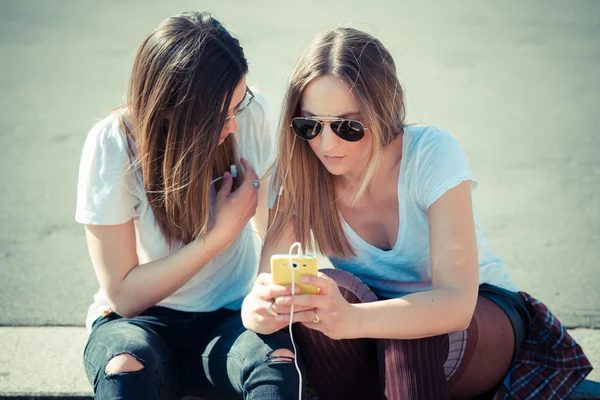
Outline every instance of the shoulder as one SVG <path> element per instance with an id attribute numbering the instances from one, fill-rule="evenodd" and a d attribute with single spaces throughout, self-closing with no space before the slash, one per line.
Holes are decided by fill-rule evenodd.
<path id="1" fill-rule="evenodd" d="M 126 136 L 121 126 L 122 120 L 117 114 L 113 114 L 96 123 L 88 133 L 83 149 L 79 169 L 77 196 L 76 219 L 79 223 L 98 225 L 112 225 L 124 223 L 133 217 L 135 213 L 135 208 L 142 198 L 137 190 L 138 186 L 143 189 L 143 185 L 138 185 L 135 172 L 131 166 Z"/>
<path id="2" fill-rule="evenodd" d="M 411 167 L 406 169 L 408 177 L 407 181 L 412 193 L 424 209 L 428 209 L 434 202 L 450 189 L 467 180 L 472 181 L 472 188 L 476 187 L 476 181 L 471 172 L 466 154 L 459 142 L 452 134 L 445 130 L 431 126 L 411 126 L 406 131 L 407 135 L 406 140 L 407 146 L 405 154 L 407 158 L 407 164 Z"/>
<path id="3" fill-rule="evenodd" d="M 436 126 L 426 126 L 414 125 L 405 128 L 405 136 L 404 145 L 407 146 L 406 150 L 411 153 L 421 154 L 449 147 L 461 146 L 458 140 L 449 132 Z"/>
<path id="4" fill-rule="evenodd" d="M 108 116 L 94 124 L 87 136 L 85 144 L 86 149 L 93 149 L 103 151 L 110 151 L 127 152 L 128 150 L 126 135 L 122 127 L 122 120 L 117 112 L 113 112 Z"/>
<path id="5" fill-rule="evenodd" d="M 406 163 L 419 170 L 430 167 L 442 168 L 449 163 L 466 162 L 466 154 L 457 138 L 446 130 L 433 126 L 410 126 L 405 129 L 403 144 L 403 155 Z"/>
<path id="6" fill-rule="evenodd" d="M 99 174 L 121 176 L 123 172 L 128 170 L 132 162 L 131 158 L 130 145 L 122 126 L 125 115 L 120 115 L 115 112 L 99 121 L 91 128 L 85 140 L 83 147 L 80 165 L 80 173 L 86 171 L 90 174 L 94 173 Z"/>

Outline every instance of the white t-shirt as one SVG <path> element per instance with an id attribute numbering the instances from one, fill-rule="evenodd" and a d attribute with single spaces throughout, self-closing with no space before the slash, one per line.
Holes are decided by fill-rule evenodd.
<path id="1" fill-rule="evenodd" d="M 95 125 L 86 138 L 80 165 L 75 219 L 82 224 L 99 225 L 118 225 L 134 219 L 137 255 L 140 264 L 166 257 L 178 250 L 182 245 L 170 247 L 155 221 L 153 213 L 145 193 L 140 170 L 132 168 L 127 149 L 127 140 L 116 115 L 111 115 Z M 258 269 L 260 241 L 249 222 L 232 244 L 209 262 L 182 287 L 157 305 L 182 311 L 207 312 L 222 308 L 239 309 L 243 299 L 253 286 Z M 274 125 L 266 98 L 257 89 L 252 89 L 256 97 L 253 103 L 236 118 L 239 128 L 235 136 L 240 156 L 248 160 L 262 179 L 276 158 L 276 149 Z M 101 288 L 94 297 L 94 301 L 88 311 L 86 325 L 90 330 L 91 324 L 110 306 L 105 294 Z M 214 186 L 211 191 L 211 206 L 214 201 Z"/>
<path id="2" fill-rule="evenodd" d="M 334 268 L 345 270 L 357 276 L 371 288 L 379 296 L 387 298 L 396 298 L 408 294 L 432 289 L 430 262 L 430 249 L 428 217 L 427 213 L 430 206 L 446 192 L 465 181 L 470 181 L 473 192 L 477 185 L 468 165 L 467 157 L 459 143 L 451 134 L 436 127 L 420 126 L 410 126 L 405 129 L 400 170 L 397 186 L 399 205 L 399 230 L 397 240 L 393 248 L 389 250 L 382 250 L 366 242 L 341 218 L 345 234 L 357 256 L 347 259 L 331 258 Z M 473 204 L 479 259 L 479 284 L 488 283 L 513 291 L 519 290 L 506 273 L 504 263 L 491 249 L 480 228 L 475 209 Z"/>
<path id="3" fill-rule="evenodd" d="M 477 183 L 470 170 L 466 155 L 458 141 L 449 133 L 438 128 L 429 126 L 408 126 L 403 136 L 402 160 L 397 185 L 399 205 L 399 230 L 396 243 L 391 250 L 382 250 L 363 240 L 340 215 L 345 235 L 355 252 L 356 256 L 346 259 L 332 257 L 330 260 L 334 268 L 347 271 L 358 277 L 380 297 L 395 298 L 408 294 L 432 289 L 428 213 L 429 207 L 446 192 L 465 181 L 471 181 L 474 202 L 474 193 Z M 518 288 L 506 273 L 504 262 L 495 253 L 490 247 L 480 227 L 474 204 L 473 210 L 478 248 L 480 284 L 486 283 L 517 292 Z M 277 201 L 277 191 L 272 189 L 269 193 L 269 207 L 274 208 Z M 275 172 L 271 176 L 271 188 Z"/>

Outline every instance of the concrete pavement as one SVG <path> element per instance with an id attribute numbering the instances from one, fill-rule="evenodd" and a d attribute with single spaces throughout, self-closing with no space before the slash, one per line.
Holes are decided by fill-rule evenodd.
<path id="1" fill-rule="evenodd" d="M 49 2 L 26 0 L 17 2 L 0 0 L 0 93 L 0 147 L 4 150 L 0 162 L 0 290 L 0 325 L 77 325 L 83 322 L 86 309 L 97 286 L 88 258 L 82 228 L 73 221 L 78 163 L 83 140 L 93 123 L 121 103 L 134 51 L 145 34 L 167 15 L 200 7 L 212 11 L 240 38 L 250 63 L 250 82 L 261 88 L 278 111 L 287 77 L 307 39 L 326 27 L 344 24 L 375 32 L 394 54 L 401 82 L 405 85 L 409 122 L 434 124 L 450 130 L 461 140 L 480 183 L 477 202 L 484 228 L 494 248 L 506 260 L 510 274 L 524 290 L 545 301 L 568 326 L 593 327 L 600 325 L 600 295 L 596 264 L 600 256 L 600 196 L 599 127 L 600 69 L 600 3 L 592 1 L 565 3 L 557 1 L 505 2 L 493 6 L 472 0 L 451 5 L 446 3 L 362 2 L 305 2 L 304 7 L 290 8 L 282 1 L 250 2 L 192 1 L 168 2 Z"/>

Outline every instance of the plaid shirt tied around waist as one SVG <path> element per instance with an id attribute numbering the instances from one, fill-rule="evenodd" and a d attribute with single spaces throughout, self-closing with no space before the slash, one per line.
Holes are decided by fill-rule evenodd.
<path id="1" fill-rule="evenodd" d="M 526 338 L 514 362 L 502 384 L 494 396 L 494 400 L 503 399 L 516 399 L 520 400 L 539 399 L 564 399 L 568 397 L 592 370 L 592 366 L 581 348 L 567 332 L 563 325 L 549 310 L 544 304 L 524 292 L 519 292 L 524 300 L 531 319 Z"/>

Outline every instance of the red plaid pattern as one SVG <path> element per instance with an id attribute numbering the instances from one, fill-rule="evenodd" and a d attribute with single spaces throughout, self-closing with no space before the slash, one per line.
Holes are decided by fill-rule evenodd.
<path id="1" fill-rule="evenodd" d="M 506 377 L 502 385 L 495 395 L 494 399 L 566 399 L 592 370 L 592 366 L 582 349 L 566 331 L 564 327 L 545 305 L 524 292 L 519 293 L 525 299 L 528 310 L 532 318 L 527 337 L 519 353 L 516 361 Z"/>

